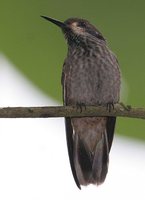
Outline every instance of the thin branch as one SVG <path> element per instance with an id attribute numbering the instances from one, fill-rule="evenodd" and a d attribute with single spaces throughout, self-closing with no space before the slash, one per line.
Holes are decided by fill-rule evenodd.
<path id="1" fill-rule="evenodd" d="M 123 117 L 136 118 L 145 119 L 145 108 L 134 108 L 122 106 L 121 104 L 115 104 L 114 109 L 111 109 L 110 113 L 104 106 L 89 106 L 83 107 L 82 112 L 74 106 L 67 106 L 39 107 L 8 107 L 0 108 L 0 118 L 40 118 L 59 117 L 70 117 L 99 116 L 112 116 Z"/>

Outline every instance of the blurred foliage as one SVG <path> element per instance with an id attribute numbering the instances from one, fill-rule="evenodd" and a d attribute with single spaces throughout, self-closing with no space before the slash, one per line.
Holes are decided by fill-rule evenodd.
<path id="1" fill-rule="evenodd" d="M 40 15 L 46 15 L 63 21 L 64 20 L 70 17 L 78 17 L 85 18 L 98 27 L 107 39 L 110 47 L 117 55 L 121 68 L 123 78 L 127 85 L 127 91 L 125 86 L 122 101 L 131 105 L 135 105 L 139 107 L 143 106 L 145 107 L 145 31 L 145 25 L 144 21 L 145 17 L 145 1 L 141 0 L 126 0 L 118 1 L 112 0 L 108 1 L 96 0 L 89 1 L 85 0 L 75 0 L 71 1 L 63 0 L 59 2 L 55 0 L 24 0 L 26 1 L 18 0 L 1 0 L 0 13 L 0 51 L 8 57 L 15 65 L 22 72 L 35 84 L 46 93 L 59 100 L 62 100 L 60 79 L 63 62 L 67 49 L 62 33 L 58 28 L 41 18 Z M 145 139 L 145 122 L 142 120 L 129 119 L 118 119 L 117 127 L 117 131 L 121 134 L 137 137 L 141 139 Z"/>

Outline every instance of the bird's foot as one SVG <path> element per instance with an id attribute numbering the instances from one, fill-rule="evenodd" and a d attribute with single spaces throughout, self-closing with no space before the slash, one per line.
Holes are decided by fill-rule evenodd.
<path id="1" fill-rule="evenodd" d="M 86 107 L 85 103 L 79 102 L 78 101 L 76 105 L 77 109 L 78 111 L 79 109 L 80 113 L 83 111 L 83 107 L 86 111 Z"/>
<path id="2" fill-rule="evenodd" d="M 111 110 L 114 110 L 114 103 L 112 102 L 110 102 L 106 104 L 106 108 L 108 112 L 111 112 Z"/>
<path id="3" fill-rule="evenodd" d="M 129 111 L 131 110 L 131 106 L 129 105 L 123 105 L 125 104 L 121 102 L 118 104 L 122 107 L 123 107 L 124 110 Z"/>

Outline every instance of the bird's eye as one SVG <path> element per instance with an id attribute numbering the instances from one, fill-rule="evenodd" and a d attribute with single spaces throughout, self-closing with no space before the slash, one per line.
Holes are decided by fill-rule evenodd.
<path id="1" fill-rule="evenodd" d="M 86 27 L 86 23 L 84 22 L 79 22 L 78 26 L 84 28 Z"/>

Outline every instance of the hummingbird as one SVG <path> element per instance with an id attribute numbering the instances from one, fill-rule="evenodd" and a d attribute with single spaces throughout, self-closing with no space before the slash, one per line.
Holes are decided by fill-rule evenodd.
<path id="1" fill-rule="evenodd" d="M 96 106 L 100 105 L 105 106 L 110 109 L 114 104 L 119 102 L 121 78 L 119 66 L 116 56 L 109 48 L 105 38 L 99 30 L 87 20 L 76 18 L 70 18 L 63 22 L 57 20 L 46 16 L 40 16 L 58 26 L 62 31 L 67 42 L 68 50 L 66 58 L 64 62 L 62 73 L 62 79 L 61 79 L 63 91 L 63 101 L 65 106 L 80 106 L 81 109 L 85 106 Z M 116 117 L 108 117 L 106 116 L 102 117 L 65 117 L 66 135 L 69 158 L 73 176 L 77 186 L 81 190 L 81 185 L 84 186 L 91 184 L 99 185 L 104 182 L 108 171 L 109 155 L 113 139 L 116 120 Z"/>

